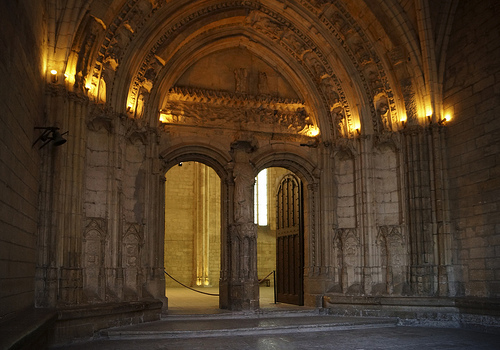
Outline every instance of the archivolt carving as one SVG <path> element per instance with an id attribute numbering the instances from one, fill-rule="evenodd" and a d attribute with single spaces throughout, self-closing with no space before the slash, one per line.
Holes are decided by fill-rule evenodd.
<path id="1" fill-rule="evenodd" d="M 257 2 L 247 1 L 233 1 L 225 3 L 221 3 L 201 9 L 172 25 L 153 46 L 143 62 L 132 83 L 129 96 L 129 103 L 135 105 L 139 93 L 139 89 L 144 86 L 146 71 L 157 54 L 159 48 L 164 46 L 166 42 L 172 38 L 173 34 L 189 23 L 211 12 L 225 8 L 240 7 L 254 9 L 247 18 L 245 24 L 269 36 L 293 55 L 298 61 L 302 62 L 318 85 L 318 90 L 322 92 L 322 98 L 326 106 L 332 108 L 335 103 L 341 103 L 350 132 L 353 130 L 350 110 L 340 83 L 333 73 L 333 69 L 329 65 L 325 57 L 314 43 L 283 17 Z M 329 83 L 321 85 L 322 79 L 329 79 Z M 333 129 L 333 124 L 330 117 L 330 128 Z M 336 87 L 334 91 L 332 96 L 332 87 Z M 308 54 L 304 60 L 304 52 Z M 329 90 L 323 90 L 328 86 Z"/>
<path id="2" fill-rule="evenodd" d="M 350 132 L 353 130 L 350 110 L 339 83 L 333 75 L 333 71 L 318 48 L 303 34 L 282 16 L 263 6 L 260 2 L 248 1 L 229 1 L 222 3 L 215 4 L 199 10 L 182 19 L 167 30 L 157 43 L 153 47 L 143 63 L 131 86 L 129 101 L 135 107 L 139 94 L 139 89 L 143 87 L 150 91 L 152 79 L 147 79 L 146 74 L 151 68 L 151 63 L 159 47 L 172 37 L 172 34 L 199 17 L 226 8 L 239 7 L 248 8 L 253 10 L 247 18 L 247 24 L 267 35 L 292 52 L 296 58 L 302 59 L 304 51 L 310 51 L 311 55 L 303 62 L 316 79 L 327 103 L 332 110 L 332 99 L 328 96 L 331 90 L 327 90 L 321 80 L 327 78 L 334 78 L 336 87 L 335 91 L 339 96 Z M 388 105 L 391 112 L 396 112 L 394 96 L 380 60 L 366 36 L 359 27 L 355 26 L 355 21 L 338 0 L 329 1 L 321 0 L 310 1 L 300 0 L 301 5 L 317 15 L 320 20 L 336 37 L 354 63 L 362 79 L 367 95 L 371 98 L 378 93 L 385 92 L 388 98 Z M 156 0 L 129 0 L 107 30 L 105 39 L 99 51 L 92 76 L 93 83 L 98 84 L 104 61 L 116 69 L 129 40 L 127 36 L 135 34 L 153 13 L 166 3 Z M 377 117 L 375 107 L 371 106 L 373 116 L 374 123 Z M 109 77 L 106 81 L 108 91 L 110 88 Z"/>
<path id="3" fill-rule="evenodd" d="M 301 4 L 309 8 L 317 14 L 323 24 L 332 32 L 351 59 L 363 80 L 363 85 L 368 96 L 371 98 L 379 93 L 384 92 L 388 97 L 390 111 L 396 114 L 396 108 L 394 94 L 389 83 L 380 58 L 366 36 L 359 27 L 354 25 L 355 21 L 347 10 L 342 5 L 338 0 L 325 1 L 319 0 L 312 1 L 316 8 L 311 9 L 310 1 L 300 0 Z M 374 126 L 377 125 L 376 120 L 376 112 L 374 106 L 371 106 L 372 117 Z M 325 3 L 331 3 L 326 6 Z"/>
<path id="4" fill-rule="evenodd" d="M 407 115 L 407 120 L 408 124 L 411 124 L 417 121 L 417 107 L 415 97 L 415 92 L 412 83 L 410 79 L 407 79 L 403 81 L 402 80 L 401 84 L 404 100 L 405 107 Z"/>
<path id="5" fill-rule="evenodd" d="M 313 125 L 310 118 L 307 114 L 305 105 L 302 101 L 276 98 L 264 95 L 258 96 L 253 96 L 243 93 L 233 93 L 208 90 L 184 88 L 172 88 L 168 95 L 168 101 L 162 110 L 162 122 L 170 124 L 193 125 L 207 125 L 238 129 L 242 126 L 247 129 L 272 132 L 287 133 L 305 133 Z"/>
<path id="6" fill-rule="evenodd" d="M 128 45 L 134 36 L 144 24 L 165 2 L 154 0 L 129 0 L 123 7 L 121 11 L 107 29 L 105 37 L 97 54 L 96 61 L 94 65 L 91 78 L 93 84 L 97 86 L 102 74 L 103 74 L 107 85 L 107 89 L 111 90 L 112 84 L 111 80 L 114 79 L 114 73 L 119 65 Z"/>

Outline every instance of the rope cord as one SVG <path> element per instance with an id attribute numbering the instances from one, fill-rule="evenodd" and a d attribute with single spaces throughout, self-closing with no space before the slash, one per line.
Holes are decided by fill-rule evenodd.
<path id="1" fill-rule="evenodd" d="M 267 277 L 269 277 L 272 273 L 273 275 L 274 271 L 271 271 L 270 273 L 263 278 L 259 280 L 259 284 L 263 283 Z"/>
<path id="2" fill-rule="evenodd" d="M 184 287 L 193 291 L 199 293 L 211 296 L 219 296 L 219 294 L 209 293 L 200 291 L 190 287 L 184 284 L 177 280 L 173 277 L 165 270 L 164 269 L 164 273 L 176 282 L 183 286 Z"/>
<path id="3" fill-rule="evenodd" d="M 198 293 L 207 295 L 212 296 L 219 296 L 219 294 L 203 292 L 195 289 L 184 284 L 179 281 L 172 276 L 165 270 L 164 269 L 164 273 L 173 280 L 184 287 Z M 271 271 L 270 273 L 263 278 L 258 281 L 259 283 L 260 284 L 266 280 L 270 275 L 274 273 L 274 271 Z"/>

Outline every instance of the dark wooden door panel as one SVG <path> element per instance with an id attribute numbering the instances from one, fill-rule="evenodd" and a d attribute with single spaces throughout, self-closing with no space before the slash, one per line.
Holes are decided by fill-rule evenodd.
<path id="1" fill-rule="evenodd" d="M 276 244 L 277 250 L 277 301 L 287 303 L 299 305 L 303 305 L 303 235 L 302 212 L 302 187 L 299 179 L 291 175 L 287 175 L 281 182 L 277 197 L 277 240 Z"/>

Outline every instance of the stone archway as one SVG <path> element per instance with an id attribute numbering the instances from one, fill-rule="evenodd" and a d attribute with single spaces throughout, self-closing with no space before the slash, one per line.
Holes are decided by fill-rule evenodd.
<path id="1" fill-rule="evenodd" d="M 219 307 L 223 309 L 230 309 L 230 303 L 227 290 L 227 278 L 229 267 L 227 247 L 229 224 L 229 213 L 233 211 L 230 208 L 231 202 L 229 198 L 229 194 L 230 190 L 229 185 L 231 183 L 230 174 L 227 170 L 227 165 L 230 160 L 218 151 L 205 146 L 195 145 L 191 145 L 172 149 L 161 152 L 160 157 L 162 164 L 161 168 L 164 175 L 169 169 L 183 162 L 197 162 L 202 163 L 210 167 L 216 172 L 220 179 L 221 183 L 220 193 L 221 197 L 220 218 L 220 235 L 221 245 L 220 250 L 221 260 L 220 264 L 219 299 Z M 162 202 L 164 208 L 165 194 L 161 198 Z M 164 191 L 165 186 L 161 186 L 161 191 Z M 163 247 L 165 242 L 161 242 Z"/>
<path id="2" fill-rule="evenodd" d="M 181 288 L 181 284 L 185 286 L 205 289 L 219 287 L 220 265 L 220 231 L 220 198 L 221 180 L 211 167 L 199 162 L 183 162 L 171 168 L 165 175 L 165 260 L 164 267 L 171 278 L 166 279 L 166 295 L 170 298 L 169 292 L 174 288 Z"/>
<path id="3" fill-rule="evenodd" d="M 329 279 L 324 267 L 327 263 L 326 258 L 322 252 L 322 245 L 327 244 L 328 237 L 324 235 L 321 229 L 320 219 L 322 215 L 322 211 L 319 204 L 322 198 L 322 194 L 320 190 L 321 180 L 329 179 L 325 173 L 320 179 L 317 165 L 301 154 L 299 150 L 291 148 L 286 152 L 270 147 L 264 147 L 256 152 L 251 161 L 255 166 L 256 174 L 263 169 L 276 167 L 285 169 L 292 173 L 302 182 L 303 190 L 303 200 L 304 260 L 304 305 L 309 306 L 320 306 L 322 294 L 328 289 Z M 323 204 L 323 211 L 329 208 Z"/>

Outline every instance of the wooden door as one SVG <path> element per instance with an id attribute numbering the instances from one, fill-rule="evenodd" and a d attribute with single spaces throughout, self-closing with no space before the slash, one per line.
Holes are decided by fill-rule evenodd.
<path id="1" fill-rule="evenodd" d="M 303 222 L 302 203 L 302 188 L 300 180 L 292 175 L 287 175 L 281 181 L 277 196 L 277 239 L 276 246 L 277 252 L 276 275 L 277 301 L 280 302 L 298 305 L 303 305 L 303 267 L 304 263 L 303 250 Z"/>

